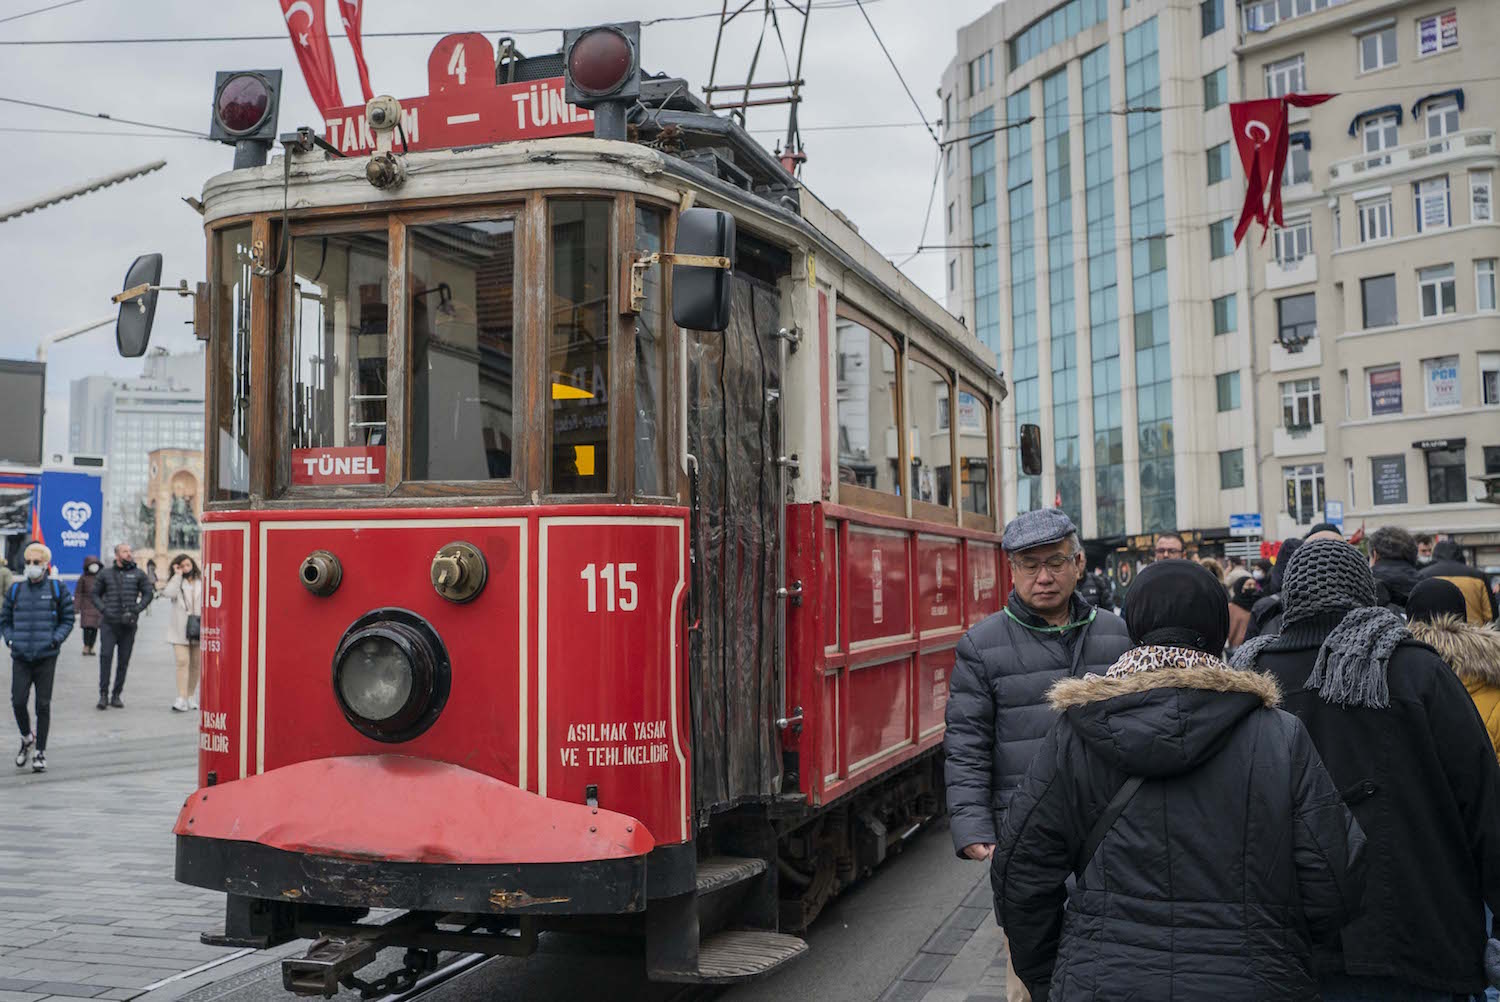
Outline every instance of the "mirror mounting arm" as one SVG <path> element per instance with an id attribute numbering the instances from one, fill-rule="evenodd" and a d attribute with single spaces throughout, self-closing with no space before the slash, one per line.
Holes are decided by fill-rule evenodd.
<path id="1" fill-rule="evenodd" d="M 645 274 L 651 267 L 659 265 L 675 265 L 710 268 L 721 270 L 732 270 L 732 263 L 728 257 L 664 252 L 647 253 L 636 251 L 626 255 L 627 280 L 623 284 L 628 290 L 628 301 L 622 305 L 621 315 L 638 315 L 646 306 L 646 297 L 644 287 Z"/>
<path id="2" fill-rule="evenodd" d="M 132 300 L 136 301 L 141 313 L 146 313 L 145 295 L 151 291 L 176 293 L 180 297 L 195 297 L 199 294 L 198 290 L 189 289 L 187 281 L 183 279 L 175 286 L 158 286 L 145 283 L 129 288 L 111 297 L 112 303 L 119 304 Z"/>

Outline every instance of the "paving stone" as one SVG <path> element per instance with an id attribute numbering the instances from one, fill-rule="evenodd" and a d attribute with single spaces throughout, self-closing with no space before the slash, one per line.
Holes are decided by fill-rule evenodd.
<path id="1" fill-rule="evenodd" d="M 43 982 L 31 987 L 28 991 L 44 993 L 50 995 L 62 995 L 89 998 L 101 993 L 104 989 L 99 986 L 65 982 Z"/>
<path id="2" fill-rule="evenodd" d="M 0 991 L 27 991 L 34 985 L 38 983 L 36 979 L 21 979 L 4 977 L 0 977 Z"/>
<path id="3" fill-rule="evenodd" d="M 928 983 L 899 980 L 891 985 L 879 998 L 878 1002 L 920 1002 L 925 996 L 930 987 Z"/>
<path id="4" fill-rule="evenodd" d="M 0 1002 L 36 1002 L 46 997 L 40 994 L 11 991 L 0 991 Z"/>
<path id="5" fill-rule="evenodd" d="M 144 993 L 140 990 L 136 989 L 121 989 L 115 988 L 107 990 L 95 997 L 105 999 L 112 1000 L 112 1002 L 130 1002 L 128 1001 Z"/>
<path id="6" fill-rule="evenodd" d="M 945 926 L 966 930 L 971 932 L 979 927 L 991 914 L 988 910 L 960 906 L 945 922 Z"/>
<path id="7" fill-rule="evenodd" d="M 947 955 L 920 952 L 901 974 L 901 980 L 930 983 L 938 979 L 951 961 L 951 956 Z"/>
<path id="8" fill-rule="evenodd" d="M 927 953 L 953 956 L 958 954 L 972 937 L 972 931 L 953 927 L 944 927 L 935 932 L 922 947 L 922 952 Z"/>

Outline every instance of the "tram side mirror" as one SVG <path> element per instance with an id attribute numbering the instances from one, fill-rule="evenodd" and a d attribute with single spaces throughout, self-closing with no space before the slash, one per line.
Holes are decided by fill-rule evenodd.
<path id="1" fill-rule="evenodd" d="M 160 252 L 139 256 L 127 272 L 122 297 L 134 290 L 142 290 L 127 298 L 120 298 L 116 334 L 118 352 L 123 357 L 135 358 L 144 355 L 147 349 L 156 310 L 158 293 L 163 266 L 163 258 Z"/>
<path id="2" fill-rule="evenodd" d="M 672 272 L 672 304 L 674 324 L 688 330 L 723 332 L 729 325 L 736 230 L 734 217 L 725 212 L 704 208 L 691 208 L 679 214 Z M 724 259 L 729 262 L 726 268 L 690 259 Z"/>
<path id="3" fill-rule="evenodd" d="M 1043 471 L 1042 446 L 1041 430 L 1039 425 L 1027 423 L 1020 426 L 1021 467 L 1023 474 L 1030 476 L 1040 475 Z"/>

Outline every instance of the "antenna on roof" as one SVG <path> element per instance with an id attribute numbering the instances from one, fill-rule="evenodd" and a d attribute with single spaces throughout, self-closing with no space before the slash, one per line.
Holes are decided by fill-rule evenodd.
<path id="1" fill-rule="evenodd" d="M 727 111 L 742 127 L 746 126 L 748 109 L 752 107 L 789 105 L 788 122 L 784 141 L 778 144 L 776 153 L 788 173 L 796 174 L 807 159 L 800 134 L 799 115 L 803 87 L 802 70 L 812 0 L 806 0 L 800 5 L 792 0 L 744 0 L 731 11 L 730 0 L 723 0 L 708 84 L 704 89 L 708 104 L 714 111 Z M 760 29 L 743 83 L 721 83 L 719 75 L 720 58 L 730 25 L 753 8 L 761 13 Z M 756 80 L 768 30 L 772 32 L 783 56 L 786 78 L 778 80 Z M 786 11 L 801 18 L 795 67 L 787 49 L 782 20 L 793 20 Z"/>

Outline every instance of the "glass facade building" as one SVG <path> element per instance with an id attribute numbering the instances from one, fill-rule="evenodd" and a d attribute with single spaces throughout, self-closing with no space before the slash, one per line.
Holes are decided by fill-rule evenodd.
<path id="1" fill-rule="evenodd" d="M 971 223 L 975 247 L 973 256 L 974 318 L 973 328 L 980 341 L 997 353 L 1000 348 L 998 214 L 998 189 L 996 171 L 994 108 L 987 108 L 969 118 L 970 149 L 970 167 Z"/>
<path id="2" fill-rule="evenodd" d="M 1018 424 L 1041 422 L 1037 311 L 1036 254 L 1032 159 L 1032 133 L 1030 128 L 1023 126 L 1007 130 L 1007 169 L 1009 224 L 1009 253 L 1013 358 L 1011 375 Z M 1025 511 L 1042 507 L 1041 477 L 1020 475 L 1017 479 L 1017 511 Z M 1006 107 L 1006 122 L 1019 122 L 1031 115 L 1030 92 L 1023 89 L 1009 96 Z"/>
<path id="3" fill-rule="evenodd" d="M 1071 126 L 1068 96 L 1068 72 L 1065 67 L 1042 81 L 1044 150 L 1046 176 L 1050 354 L 1052 396 L 1053 458 L 1056 474 L 1056 501 L 1077 524 L 1082 524 L 1080 469 L 1076 314 L 1074 280 L 1074 247 L 1072 213 Z"/>

